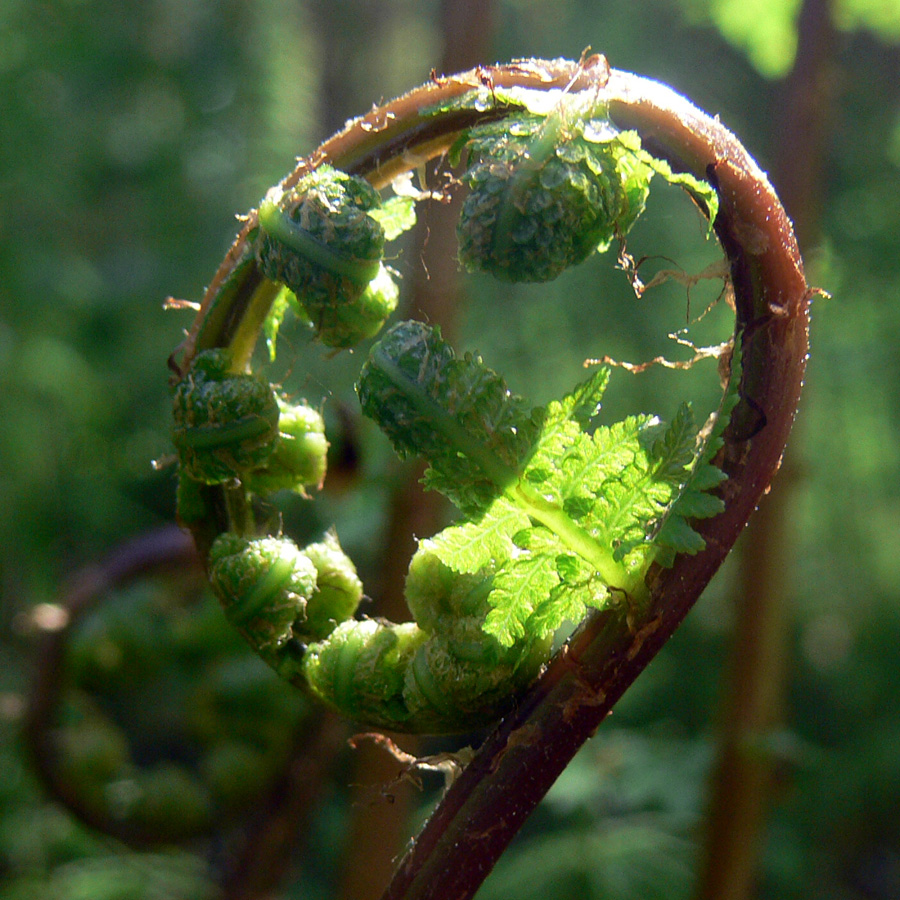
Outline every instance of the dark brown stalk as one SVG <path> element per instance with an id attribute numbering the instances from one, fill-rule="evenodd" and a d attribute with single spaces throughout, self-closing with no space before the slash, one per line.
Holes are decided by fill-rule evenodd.
<path id="1" fill-rule="evenodd" d="M 717 190 L 721 204 L 714 228 L 729 262 L 735 295 L 736 336 L 743 350 L 742 399 L 732 415 L 719 461 L 728 478 L 721 489 L 726 511 L 697 527 L 706 539 L 706 549 L 695 557 L 679 557 L 671 569 L 652 571 L 648 581 L 651 601 L 645 613 L 627 623 L 609 610 L 590 617 L 513 713 L 501 723 L 447 794 L 400 865 L 384 898 L 471 898 L 514 835 L 569 761 L 678 626 L 732 547 L 779 465 L 801 389 L 807 349 L 809 291 L 791 226 L 770 184 L 739 142 L 723 126 L 662 85 L 608 68 L 600 56 L 579 63 L 530 61 L 481 69 L 429 83 L 353 122 L 298 167 L 287 182 L 326 160 L 384 186 L 396 175 L 446 151 L 459 131 L 475 122 L 508 114 L 502 104 L 430 114 L 426 110 L 480 86 L 508 86 L 592 88 L 620 127 L 636 129 L 649 152 L 668 160 L 674 168 L 708 180 Z M 215 315 L 216 327 L 207 328 L 206 315 L 242 254 L 255 219 L 252 214 L 214 281 L 183 351 L 182 367 L 199 348 L 228 344 L 230 315 Z"/>

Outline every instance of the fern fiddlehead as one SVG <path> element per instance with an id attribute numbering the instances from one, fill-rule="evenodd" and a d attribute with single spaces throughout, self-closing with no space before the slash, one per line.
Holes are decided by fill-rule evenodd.
<path id="1" fill-rule="evenodd" d="M 183 474 L 203 484 L 218 484 L 237 478 L 243 473 L 264 465 L 273 451 L 278 432 L 279 410 L 274 391 L 265 381 L 248 374 L 230 374 L 228 352 L 212 350 L 199 355 L 189 373 L 176 387 L 173 408 L 173 441 L 179 454 L 179 463 Z"/>
<path id="2" fill-rule="evenodd" d="M 458 228 L 461 261 L 468 269 L 485 271 L 502 280 L 544 282 L 556 278 L 564 269 L 584 261 L 593 251 L 606 249 L 615 237 L 624 235 L 641 212 L 647 195 L 647 171 L 633 172 L 634 167 L 646 168 L 615 132 L 590 120 L 591 109 L 582 102 L 582 110 L 566 102 L 545 116 L 522 115 L 473 129 L 466 144 L 471 160 L 463 179 L 470 190 L 463 207 Z"/>
<path id="3" fill-rule="evenodd" d="M 293 299 L 313 324 L 320 340 L 328 346 L 340 348 L 350 347 L 375 334 L 396 307 L 398 290 L 382 260 L 385 238 L 384 227 L 368 213 L 381 206 L 380 195 L 365 179 L 348 175 L 325 165 L 311 172 L 289 191 L 272 190 L 260 204 L 256 255 L 261 271 L 271 280 L 285 285 L 292 293 Z"/>
<path id="4" fill-rule="evenodd" d="M 458 358 L 433 330 L 415 323 L 395 326 L 373 350 L 357 385 L 363 409 L 383 427 L 401 455 L 422 455 L 429 464 L 425 483 L 454 500 L 465 520 L 421 544 L 411 564 L 406 594 L 417 622 L 400 625 L 352 618 L 360 593 L 347 575 L 339 589 L 328 583 L 312 548 L 255 533 L 250 494 L 267 493 L 281 485 L 260 475 L 279 454 L 278 422 L 267 444 L 256 412 L 252 429 L 241 416 L 222 424 L 223 432 L 253 431 L 247 461 L 227 441 L 215 447 L 209 475 L 194 459 L 206 419 L 190 419 L 176 435 L 184 480 L 200 485 L 200 501 L 180 513 L 209 557 L 209 573 L 229 617 L 276 670 L 354 719 L 397 730 L 450 732 L 496 719 L 545 662 L 553 634 L 565 620 L 580 620 L 589 609 L 625 608 L 642 615 L 651 605 L 647 577 L 652 568 L 704 550 L 704 541 L 688 521 L 721 514 L 725 504 L 708 491 L 726 477 L 711 463 L 737 395 L 733 388 L 720 408 L 720 423 L 701 442 L 686 406 L 667 428 L 649 416 L 597 428 L 592 420 L 608 375 L 602 372 L 546 408 L 530 408 L 475 356 Z M 471 75 L 429 86 L 390 105 L 390 112 L 352 123 L 266 197 L 239 237 L 211 286 L 178 365 L 182 386 L 202 381 L 207 351 L 230 351 L 228 370 L 235 379 L 247 379 L 253 341 L 263 324 L 278 331 L 272 303 L 286 288 L 325 345 L 346 348 L 376 334 L 396 303 L 396 289 L 384 265 L 378 191 L 400 172 L 443 152 L 468 155 L 462 180 L 470 190 L 459 227 L 461 260 L 505 280 L 546 281 L 624 235 L 642 210 L 655 173 L 687 189 L 714 220 L 719 197 L 703 173 L 674 172 L 663 155 L 651 156 L 636 133 L 616 127 L 595 65 L 532 63 L 499 68 L 490 89 Z M 353 569 L 332 537 L 332 550 L 345 574 Z"/>

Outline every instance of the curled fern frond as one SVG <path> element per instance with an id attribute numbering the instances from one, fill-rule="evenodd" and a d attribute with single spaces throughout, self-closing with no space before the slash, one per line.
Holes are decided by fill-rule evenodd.
<path id="1" fill-rule="evenodd" d="M 549 650 L 549 639 L 528 639 L 508 648 L 483 633 L 483 623 L 489 608 L 486 601 L 492 577 L 489 570 L 463 578 L 444 565 L 430 548 L 423 546 L 412 558 L 406 589 L 407 600 L 418 621 L 397 625 L 379 620 L 349 621 L 338 626 L 325 640 L 309 645 L 301 665 L 305 681 L 316 696 L 350 718 L 398 731 L 423 732 L 450 732 L 467 730 L 490 722 L 511 703 L 517 690 L 535 677 Z"/>
<path id="2" fill-rule="evenodd" d="M 338 348 L 349 347 L 375 334 L 396 306 L 398 291 L 382 260 L 386 235 L 382 224 L 370 214 L 381 206 L 380 196 L 365 179 L 349 175 L 328 166 L 321 166 L 303 178 L 294 189 L 284 192 L 276 188 L 265 197 L 259 208 L 259 232 L 256 242 L 256 254 L 262 272 L 270 279 L 288 286 L 325 345 Z"/>
<path id="3" fill-rule="evenodd" d="M 375 420 L 401 456 L 420 455 L 429 462 L 426 484 L 446 494 L 463 512 L 475 512 L 517 478 L 518 469 L 531 450 L 538 427 L 525 403 L 510 392 L 504 380 L 473 355 L 458 358 L 450 345 L 441 338 L 440 330 L 412 320 L 395 325 L 372 349 L 360 375 L 356 388 L 363 412 Z"/>
<path id="4" fill-rule="evenodd" d="M 460 261 L 470 270 L 484 271 L 506 281 L 544 282 L 554 279 L 567 268 L 585 260 L 593 251 L 606 249 L 614 239 L 625 235 L 644 207 L 653 170 L 635 154 L 631 142 L 624 140 L 609 126 L 601 130 L 577 115 L 567 97 L 562 97 L 559 107 L 546 116 L 524 113 L 502 122 L 480 126 L 471 132 L 468 144 L 469 164 L 463 179 L 470 189 L 458 225 Z"/>
<path id="5" fill-rule="evenodd" d="M 268 383 L 255 376 L 230 372 L 231 360 L 227 351 L 211 350 L 199 354 L 192 369 L 176 387 L 173 405 L 173 439 L 183 473 L 203 484 L 218 484 L 239 478 L 242 473 L 265 465 L 273 450 L 278 433 L 279 409 L 274 392 Z"/>
<path id="6" fill-rule="evenodd" d="M 362 598 L 362 587 L 352 562 L 341 549 L 335 535 L 329 534 L 319 543 L 300 548 L 288 538 L 270 537 L 247 539 L 233 533 L 224 533 L 213 544 L 209 559 L 209 579 L 229 619 L 268 663 L 281 672 L 294 655 L 302 655 L 302 644 L 324 638 L 340 623 L 354 614 Z"/>
<path id="7" fill-rule="evenodd" d="M 225 611 L 226 616 L 265 661 L 277 669 L 287 647 L 298 640 L 294 628 L 302 628 L 307 619 L 307 609 L 316 588 L 316 567 L 291 539 L 271 537 L 249 540 L 232 533 L 220 535 L 213 546 L 209 558 L 209 574 L 210 582 Z"/>
<path id="8" fill-rule="evenodd" d="M 208 553 L 209 574 L 228 616 L 277 672 L 358 721 L 408 731 L 454 731 L 485 723 L 513 704 L 516 694 L 540 669 L 559 630 L 599 609 L 627 625 L 648 620 L 658 571 L 707 549 L 705 522 L 725 510 L 715 455 L 734 402 L 722 403 L 719 426 L 698 428 L 686 403 L 667 424 L 649 413 L 601 422 L 600 403 L 610 375 L 604 368 L 544 407 L 532 407 L 475 353 L 457 354 L 436 327 L 401 321 L 371 348 L 356 384 L 362 411 L 377 423 L 401 457 L 420 456 L 426 464 L 424 484 L 451 499 L 461 517 L 442 532 L 422 539 L 410 565 L 406 593 L 414 622 L 398 624 L 356 617 L 363 586 L 332 533 L 303 549 L 279 536 L 260 536 L 255 518 L 276 490 L 306 491 L 323 483 L 327 442 L 320 412 L 284 401 L 252 374 L 255 340 L 264 335 L 274 360 L 278 329 L 292 306 L 328 347 L 351 347 L 377 333 L 397 304 L 397 288 L 383 260 L 385 244 L 413 225 L 416 205 L 438 192 L 413 189 L 408 175 L 427 160 L 447 153 L 447 183 L 467 187 L 458 232 L 462 265 L 506 281 L 546 282 L 625 236 L 643 210 L 654 175 L 685 189 L 712 221 L 719 215 L 715 161 L 681 161 L 669 152 L 666 131 L 634 124 L 621 110 L 631 108 L 598 56 L 577 63 L 524 63 L 496 69 L 504 85 L 476 72 L 430 85 L 397 101 L 387 114 L 356 119 L 268 195 L 248 221 L 211 287 L 186 347 L 175 407 L 179 457 L 179 514 Z M 639 116 L 654 118 L 652 97 Z"/>

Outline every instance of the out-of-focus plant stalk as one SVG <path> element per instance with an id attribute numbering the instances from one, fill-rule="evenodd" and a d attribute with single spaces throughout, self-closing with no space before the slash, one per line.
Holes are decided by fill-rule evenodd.
<path id="1" fill-rule="evenodd" d="M 767 818 L 777 786 L 779 761 L 776 739 L 784 724 L 784 698 L 789 668 L 788 644 L 791 619 L 788 607 L 793 567 L 790 524 L 792 492 L 797 466 L 788 460 L 742 537 L 735 595 L 735 631 L 730 674 L 724 697 L 717 759 L 712 778 L 712 794 L 696 900 L 748 900 L 755 895 Z M 832 53 L 835 35 L 829 0 L 806 0 L 799 16 L 797 58 L 784 86 L 779 145 L 775 154 L 773 179 L 793 223 L 801 248 L 811 246 L 818 235 L 824 141 L 832 110 Z"/>

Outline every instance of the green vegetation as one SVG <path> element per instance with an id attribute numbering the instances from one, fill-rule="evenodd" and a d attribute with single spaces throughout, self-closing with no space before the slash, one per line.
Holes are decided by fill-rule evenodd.
<path id="1" fill-rule="evenodd" d="M 2 591 L 0 610 L 0 895 L 11 898 L 215 897 L 220 864 L 201 843 L 177 849 L 128 850 L 81 825 L 38 786 L 22 734 L 23 706 L 39 654 L 32 611 L 60 599 L 67 576 L 129 537 L 173 520 L 177 479 L 169 465 L 171 397 L 163 362 L 190 324 L 190 313 L 161 310 L 166 295 L 198 302 L 230 238 L 232 216 L 254 206 L 294 160 L 352 115 L 426 77 L 439 58 L 440 29 L 433 4 L 387 3 L 374 26 L 360 3 L 334 4 L 333 32 L 320 27 L 314 4 L 6 3 L 0 13 L 0 206 L 0 348 Z M 896 79 L 897 53 L 885 4 L 838 3 L 841 42 L 831 56 L 840 67 L 824 172 L 813 199 L 821 211 L 820 228 L 803 238 L 809 278 L 835 297 L 816 301 L 807 389 L 790 450 L 792 492 L 785 578 L 790 634 L 785 726 L 760 738 L 753 750 L 777 761 L 781 783 L 763 845 L 759 897 L 889 898 L 898 892 L 896 667 L 900 445 L 897 296 L 900 290 L 895 200 L 900 194 Z M 734 569 L 726 567 L 685 624 L 554 788 L 478 896 L 685 897 L 693 884 L 722 682 L 730 645 Z M 690 355 L 664 338 L 690 321 L 690 341 L 700 347 L 722 340 L 725 302 L 698 321 L 723 282 L 667 280 L 635 300 L 628 276 L 591 259 L 547 285 L 517 285 L 472 275 L 453 341 L 461 358 L 477 350 L 517 393 L 547 411 L 583 379 L 582 360 L 603 354 L 634 361 Z M 490 58 L 574 55 L 590 40 L 618 67 L 661 77 L 730 124 L 768 169 L 775 168 L 781 132 L 773 73 L 787 73 L 794 43 L 793 18 L 778 16 L 777 58 L 766 61 L 741 49 L 765 30 L 725 28 L 714 4 L 641 2 L 604 7 L 574 0 L 540 3 L 498 3 L 498 33 Z M 318 542 L 333 522 L 364 583 L 378 586 L 392 490 L 405 473 L 368 422 L 354 422 L 332 444 L 351 447 L 367 485 L 353 497 L 327 485 L 315 505 L 291 497 L 272 517 L 303 546 Z M 266 383 L 290 383 L 330 428 L 351 405 L 362 355 L 305 354 L 310 326 L 289 315 L 266 323 L 279 357 L 264 370 Z M 714 261 L 704 223 L 679 191 L 659 185 L 627 240 L 644 284 L 661 268 L 693 276 Z M 709 361 L 684 372 L 611 373 L 600 429 L 650 411 L 690 433 L 680 399 L 695 396 L 698 421 L 716 404 L 717 378 Z M 333 897 L 346 819 L 360 805 L 383 804 L 378 794 L 355 794 L 341 770 L 302 850 L 292 850 L 303 875 L 284 879 L 278 897 Z M 407 243 L 412 203 L 400 198 L 396 231 L 383 211 L 374 216 L 393 241 L 384 264 L 406 305 L 420 262 Z M 230 744 L 195 769 L 208 791 L 234 785 L 227 760 L 253 754 Z M 451 530 L 414 565 L 466 569 Z M 339 43 L 349 45 L 341 94 L 326 71 Z M 684 550 L 691 539 L 674 517 L 669 542 Z M 275 689 L 278 681 L 260 666 L 250 681 Z M 209 496 L 201 489 L 188 498 L 203 517 Z M 321 477 L 311 469 L 300 481 L 311 494 Z M 568 413 L 585 435 L 597 424 Z M 550 630 L 560 613 L 543 610 Z M 291 370 L 303 347 L 304 371 Z"/>

